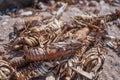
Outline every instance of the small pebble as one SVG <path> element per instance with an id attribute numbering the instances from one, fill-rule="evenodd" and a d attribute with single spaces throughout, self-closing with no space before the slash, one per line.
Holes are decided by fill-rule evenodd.
<path id="1" fill-rule="evenodd" d="M 3 26 L 8 24 L 8 22 L 3 22 L 2 25 Z"/>
<path id="2" fill-rule="evenodd" d="M 4 41 L 5 39 L 4 38 L 0 36 L 0 42 Z"/>
<path id="3" fill-rule="evenodd" d="M 31 11 L 25 11 L 27 12 L 23 12 L 19 15 L 24 16 L 29 16 L 33 14 L 33 12 Z"/>
<path id="4" fill-rule="evenodd" d="M 94 7 L 98 6 L 98 2 L 96 1 L 90 1 L 89 6 Z"/>

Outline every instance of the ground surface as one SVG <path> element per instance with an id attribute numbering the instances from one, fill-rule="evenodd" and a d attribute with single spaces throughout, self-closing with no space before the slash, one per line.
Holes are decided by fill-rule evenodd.
<path id="1" fill-rule="evenodd" d="M 99 15 L 108 14 L 115 11 L 115 9 L 120 9 L 120 8 L 119 4 L 118 6 L 113 6 L 108 4 L 101 1 L 100 3 L 95 2 L 91 3 L 92 6 L 91 7 L 85 6 L 84 7 L 79 5 L 78 4 L 69 6 L 67 10 L 64 12 L 63 13 L 62 17 L 61 15 L 61 20 L 66 21 L 64 22 L 69 22 L 70 18 L 70 16 L 76 15 L 80 15 L 85 13 L 85 14 L 87 13 L 91 15 Z M 120 80 L 120 58 L 117 53 L 116 53 L 112 50 L 108 48 L 107 47 L 108 53 L 109 54 L 107 54 L 105 59 L 105 63 L 103 67 L 103 71 L 99 77 L 98 80 Z M 15 22 L 19 20 L 20 17 L 14 18 L 13 18 L 9 16 L 5 15 L 6 16 L 0 16 L 0 55 L 1 55 L 6 52 L 5 51 L 3 47 L 3 44 L 5 44 L 9 42 L 9 35 L 12 31 L 13 33 L 13 26 Z M 113 22 L 107 24 L 108 28 L 108 30 L 107 30 L 109 34 L 109 35 L 114 36 L 120 38 L 120 30 L 117 25 L 118 23 L 120 26 L 120 20 L 117 20 Z M 38 12 L 38 14 L 45 16 L 49 16 L 52 15 L 48 12 Z"/>

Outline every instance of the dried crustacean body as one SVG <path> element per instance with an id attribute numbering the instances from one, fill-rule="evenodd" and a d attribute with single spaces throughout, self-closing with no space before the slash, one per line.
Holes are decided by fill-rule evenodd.
<path id="1" fill-rule="evenodd" d="M 116 12 L 111 14 L 101 16 L 97 16 L 83 15 L 75 16 L 71 17 L 73 18 L 73 22 L 74 20 L 78 25 L 78 23 L 84 26 L 88 25 L 88 23 L 92 24 L 93 25 L 99 26 L 103 21 L 105 22 L 109 22 L 117 19 L 120 18 L 120 10 L 117 10 L 116 8 Z"/>
<path id="2" fill-rule="evenodd" d="M 101 72 L 102 68 L 102 67 L 104 63 L 105 58 L 106 50 L 105 51 L 102 47 L 100 50 L 100 47 L 94 47 L 96 48 L 92 48 L 90 52 L 88 51 L 89 54 L 85 57 L 85 61 L 82 62 L 84 66 L 84 68 L 83 68 L 85 71 L 90 72 L 94 74 L 95 75 L 91 77 L 93 78 L 97 77 L 100 72 Z M 94 65 L 94 66 L 93 67 L 93 65 Z"/>
<path id="3" fill-rule="evenodd" d="M 20 79 L 24 80 L 28 80 L 36 77 L 40 77 L 44 76 L 45 77 L 48 73 L 52 72 L 52 70 L 56 65 L 53 60 L 53 62 L 51 61 L 47 62 L 46 61 L 42 62 L 37 62 L 31 63 L 25 67 L 24 67 L 20 69 L 18 69 L 17 75 L 17 79 L 20 80 L 18 79 L 22 80 Z M 21 78 L 21 76 L 22 76 L 22 77 Z"/>
<path id="4" fill-rule="evenodd" d="M 63 57 L 69 54 L 76 52 L 76 50 L 77 50 L 81 47 L 81 43 L 77 42 L 79 41 L 71 40 L 67 40 L 63 42 L 51 43 L 51 45 L 48 45 L 46 49 L 43 49 L 39 47 L 30 49 L 26 46 L 24 48 L 24 52 L 25 50 L 24 54 L 26 57 L 28 59 L 32 61 L 37 61 L 50 60 L 54 60 L 58 58 Z"/>
<path id="5" fill-rule="evenodd" d="M 25 33 L 21 36 L 16 38 L 12 44 L 15 49 L 23 47 L 23 45 L 27 45 L 31 47 L 36 46 L 40 44 L 40 46 L 41 46 L 47 43 L 51 43 L 53 41 L 57 34 L 59 34 L 61 31 L 63 24 L 62 22 L 57 20 L 58 19 L 55 19 L 50 22 L 48 24 L 36 27 L 29 28 L 28 31 L 24 32 Z"/>
<path id="6" fill-rule="evenodd" d="M 59 33 L 61 33 L 63 26 L 64 25 L 63 22 L 56 19 L 54 19 L 47 24 L 48 25 L 43 25 L 39 28 L 34 28 L 36 27 L 31 28 L 31 31 L 34 32 L 39 32 L 40 34 L 39 40 L 40 44 L 40 45 L 44 45 L 44 43 L 50 44 L 56 37 Z"/>
<path id="7" fill-rule="evenodd" d="M 41 22 L 43 18 L 41 18 L 43 17 L 39 15 L 37 16 L 33 16 L 25 17 L 20 19 L 15 23 L 20 24 L 25 24 L 26 22 L 30 22 L 37 21 Z"/>
<path id="8" fill-rule="evenodd" d="M 19 36 L 29 28 L 36 25 L 39 25 L 41 24 L 42 18 L 41 16 L 28 16 L 30 17 L 25 17 L 21 19 L 20 19 L 17 21 L 16 22 L 14 25 L 14 34 L 18 36 Z M 38 23 L 39 23 L 40 24 L 38 24 Z"/>
<path id="9" fill-rule="evenodd" d="M 70 30 L 63 34 L 63 36 L 59 39 L 62 41 L 66 40 L 67 39 L 74 39 L 80 42 L 82 42 L 86 39 L 88 34 L 89 34 L 90 30 L 88 27 L 85 27 L 80 29 L 78 28 L 74 28 Z"/>
<path id="10" fill-rule="evenodd" d="M 75 77 L 75 72 L 72 72 L 74 71 L 70 68 L 71 66 L 74 67 L 72 66 L 76 67 L 77 65 L 78 62 L 79 64 L 79 58 L 75 55 L 71 54 L 70 56 L 69 54 L 69 57 L 58 60 L 58 64 L 53 71 L 53 73 L 57 75 L 56 79 L 59 80 L 63 79 L 64 80 L 69 80 L 73 79 L 74 75 Z"/>
<path id="11" fill-rule="evenodd" d="M 7 80 L 11 79 L 14 74 L 14 70 L 9 64 L 9 63 L 3 60 L 0 60 L 0 80 Z"/>
<path id="12" fill-rule="evenodd" d="M 80 15 L 78 16 L 73 16 L 72 18 L 77 21 L 80 21 L 84 23 L 85 22 L 90 22 L 94 21 L 94 16 L 86 15 Z"/>
<path id="13" fill-rule="evenodd" d="M 22 47 L 23 47 L 24 44 L 31 46 L 30 47 L 38 45 L 39 41 L 38 43 L 38 37 L 39 39 L 38 35 L 34 35 L 36 36 L 29 36 L 23 37 L 19 37 L 16 39 L 15 40 L 13 43 L 13 45 L 12 45 L 14 49 L 18 49 Z"/>
<path id="14" fill-rule="evenodd" d="M 85 27 L 79 30 L 74 33 L 73 34 L 73 38 L 79 41 L 82 41 L 86 39 L 88 34 L 90 31 L 88 27 Z"/>
<path id="15" fill-rule="evenodd" d="M 9 61 L 9 64 L 15 68 L 20 67 L 27 65 L 29 61 L 24 57 L 22 56 L 20 57 L 15 57 Z"/>
<path id="16" fill-rule="evenodd" d="M 81 61 L 81 66 L 77 67 L 78 68 L 72 67 L 71 68 L 72 70 L 76 72 L 80 75 L 82 75 L 82 78 L 86 80 L 89 79 L 93 79 L 97 78 L 97 77 L 100 73 L 102 69 L 102 67 L 104 63 L 106 51 L 104 48 L 99 45 L 96 46 L 87 51 L 82 60 Z"/>

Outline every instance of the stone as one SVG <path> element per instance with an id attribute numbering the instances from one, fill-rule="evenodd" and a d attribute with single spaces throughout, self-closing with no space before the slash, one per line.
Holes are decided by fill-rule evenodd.
<path id="1" fill-rule="evenodd" d="M 27 11 L 23 12 L 19 15 L 24 16 L 29 16 L 33 14 L 33 12 L 31 11 Z"/>

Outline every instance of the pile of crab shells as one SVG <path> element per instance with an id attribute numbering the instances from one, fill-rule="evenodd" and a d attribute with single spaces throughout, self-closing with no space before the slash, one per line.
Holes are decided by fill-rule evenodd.
<path id="1" fill-rule="evenodd" d="M 106 47 L 105 39 L 110 37 L 104 33 L 105 28 L 102 22 L 104 21 L 108 22 L 113 20 L 120 16 L 119 11 L 116 11 L 116 13 L 100 17 L 94 17 L 86 15 L 72 17 L 72 22 L 71 20 L 72 25 L 70 25 L 54 17 L 48 20 L 44 20 L 43 22 L 39 16 L 39 20 L 38 21 L 38 16 L 28 17 L 27 17 L 20 21 L 15 23 L 14 28 L 14 34 L 15 38 L 11 40 L 8 46 L 9 51 L 8 54 L 12 52 L 20 52 L 18 56 L 13 55 L 11 59 L 7 58 L 6 60 L 0 60 L 0 80 L 10 80 L 12 79 L 10 78 L 14 76 L 15 78 L 11 80 L 17 80 L 41 79 L 50 80 L 50 79 L 55 80 L 72 80 L 72 79 L 76 80 L 80 80 L 97 79 L 102 70 L 103 65 L 105 60 L 106 50 L 105 45 Z M 105 17 L 107 17 L 107 20 L 104 20 Z M 97 23 L 97 22 L 101 22 L 102 23 Z M 114 17 L 112 16 L 115 15 Z M 36 20 L 37 17 L 37 22 Z"/>

